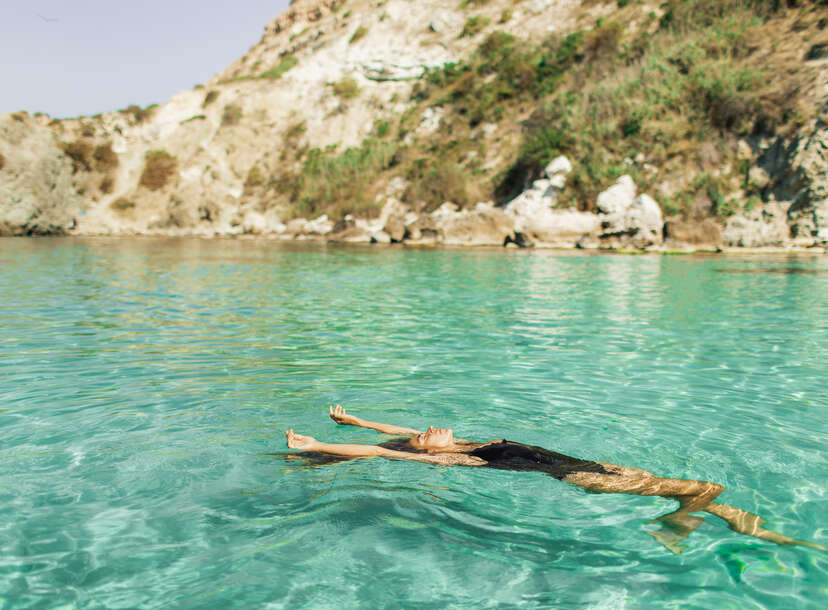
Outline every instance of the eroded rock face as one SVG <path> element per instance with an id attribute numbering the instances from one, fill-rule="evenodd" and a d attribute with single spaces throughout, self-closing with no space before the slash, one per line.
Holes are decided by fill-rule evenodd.
<path id="1" fill-rule="evenodd" d="M 73 217 L 79 210 L 78 198 L 72 186 L 72 165 L 57 145 L 52 131 L 39 125 L 23 114 L 0 116 L 0 150 L 5 160 L 0 173 L 0 235 L 37 235 L 60 234 L 70 230 L 73 224 Z"/>
<path id="2" fill-rule="evenodd" d="M 808 138 L 803 139 L 798 145 L 793 160 L 794 169 L 802 176 L 802 188 L 797 194 L 788 210 L 791 237 L 801 245 L 816 245 L 828 242 L 828 128 L 823 125 Z"/>
<path id="3" fill-rule="evenodd" d="M 785 245 L 789 238 L 790 230 L 787 221 L 787 203 L 769 202 L 764 205 L 745 214 L 733 216 L 727 219 L 723 233 L 723 241 L 729 246 L 754 248 L 761 247 L 777 247 Z"/>
<path id="4" fill-rule="evenodd" d="M 722 232 L 718 223 L 712 219 L 708 218 L 701 221 L 689 221 L 678 218 L 673 218 L 666 221 L 664 225 L 664 233 L 665 245 L 677 247 L 689 246 L 715 248 L 722 244 Z"/>

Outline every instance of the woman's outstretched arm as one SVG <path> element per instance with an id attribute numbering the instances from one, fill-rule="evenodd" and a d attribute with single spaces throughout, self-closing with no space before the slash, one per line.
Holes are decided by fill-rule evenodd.
<path id="1" fill-rule="evenodd" d="M 438 454 L 412 453 L 392 450 L 376 445 L 346 444 L 336 444 L 320 442 L 311 437 L 298 434 L 291 430 L 286 431 L 287 447 L 303 451 L 314 452 L 341 457 L 361 458 L 372 457 L 382 457 L 392 459 L 401 459 L 443 465 L 454 465 L 483 466 L 486 462 L 479 458 L 465 454 Z"/>
<path id="2" fill-rule="evenodd" d="M 337 423 L 343 425 L 351 425 L 375 430 L 386 434 L 398 436 L 414 436 L 423 432 L 410 428 L 391 425 L 367 421 L 347 413 L 341 405 L 329 406 L 329 413 L 331 418 Z"/>

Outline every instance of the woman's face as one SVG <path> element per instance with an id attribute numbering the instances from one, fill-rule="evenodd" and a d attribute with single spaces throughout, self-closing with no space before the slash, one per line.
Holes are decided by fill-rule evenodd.
<path id="1" fill-rule="evenodd" d="M 454 444 L 453 433 L 452 429 L 446 429 L 429 427 L 427 431 L 412 437 L 410 443 L 414 448 L 421 449 L 441 449 L 450 447 Z"/>

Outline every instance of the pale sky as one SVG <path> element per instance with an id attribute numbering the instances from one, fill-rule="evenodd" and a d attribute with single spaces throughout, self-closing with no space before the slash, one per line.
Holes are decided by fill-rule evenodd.
<path id="1" fill-rule="evenodd" d="M 178 92 L 205 82 L 243 54 L 259 40 L 267 23 L 287 8 L 290 0 L 235 0 L 231 2 L 201 0 L 2 0 L 0 29 L 0 114 L 21 110 L 46 113 L 61 118 L 118 110 L 132 104 L 143 106 L 164 102 Z"/>

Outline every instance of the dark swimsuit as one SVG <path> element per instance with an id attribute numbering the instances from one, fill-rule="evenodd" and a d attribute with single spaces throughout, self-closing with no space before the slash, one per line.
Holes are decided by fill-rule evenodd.
<path id="1" fill-rule="evenodd" d="M 544 472 L 559 480 L 574 472 L 586 472 L 606 474 L 616 474 L 606 470 L 597 462 L 570 457 L 541 447 L 504 440 L 497 442 L 493 442 L 464 453 L 483 459 L 486 463 L 484 467 L 506 470 Z M 322 465 L 355 459 L 350 457 L 335 456 L 314 452 L 305 452 L 300 455 L 305 461 L 313 465 Z M 423 449 L 415 449 L 411 447 L 409 438 L 395 438 L 379 444 L 380 447 L 411 453 L 429 453 Z"/>
<path id="2" fill-rule="evenodd" d="M 574 472 L 588 472 L 606 474 L 611 474 L 599 463 L 592 461 L 574 458 L 539 447 L 508 441 L 504 439 L 498 443 L 491 443 L 472 450 L 467 454 L 484 459 L 490 468 L 521 471 L 537 471 L 544 472 L 559 480 Z"/>

